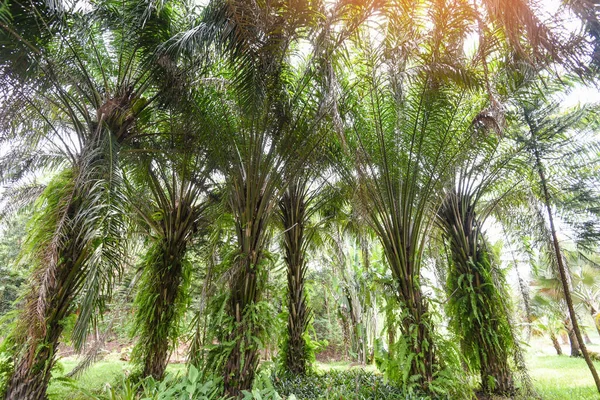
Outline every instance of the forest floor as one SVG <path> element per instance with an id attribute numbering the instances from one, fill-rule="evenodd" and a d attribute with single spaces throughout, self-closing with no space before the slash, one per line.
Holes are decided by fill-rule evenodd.
<path id="1" fill-rule="evenodd" d="M 583 358 L 569 358 L 569 348 L 566 344 L 562 346 L 564 356 L 557 356 L 552 346 L 541 339 L 534 339 L 526 348 L 526 363 L 536 391 L 543 400 L 595 400 L 599 398 L 590 373 Z M 120 353 L 110 353 L 103 360 L 95 364 L 77 379 L 77 385 L 92 393 L 105 393 L 107 386 L 119 383 L 128 372 L 131 366 L 127 362 L 120 360 Z M 52 382 L 49 388 L 48 393 L 51 400 L 67 399 L 72 400 L 83 400 L 88 398 L 70 384 L 62 382 L 58 379 Z M 318 362 L 316 366 L 318 371 L 325 371 L 333 369 L 344 370 L 352 368 L 364 368 L 369 371 L 376 372 L 376 367 L 372 365 L 365 367 L 347 362 Z M 77 365 L 77 359 L 72 356 L 62 358 L 60 362 L 66 373 Z M 600 338 L 592 338 L 595 343 L 587 346 L 590 350 L 600 353 Z M 185 369 L 185 364 L 169 364 L 168 370 L 173 373 Z M 596 368 L 600 370 L 600 362 L 596 362 Z"/>

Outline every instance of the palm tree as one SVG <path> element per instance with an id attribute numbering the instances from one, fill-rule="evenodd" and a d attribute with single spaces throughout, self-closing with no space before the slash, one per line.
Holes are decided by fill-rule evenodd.
<path id="1" fill-rule="evenodd" d="M 497 269 L 497 262 L 482 230 L 482 226 L 497 201 L 492 201 L 482 208 L 482 198 L 498 181 L 501 176 L 506 180 L 506 174 L 502 171 L 510 157 L 502 153 L 494 131 L 486 138 L 486 133 L 481 133 L 475 156 L 458 169 L 442 204 L 437 213 L 438 223 L 444 234 L 449 250 L 449 269 L 447 275 L 448 311 L 451 321 L 451 326 L 461 339 L 461 348 L 470 365 L 480 372 L 483 391 L 504 394 L 514 392 L 513 376 L 510 365 L 510 356 L 519 350 L 511 324 L 504 279 Z"/>
<path id="2" fill-rule="evenodd" d="M 231 292 L 228 309 L 235 326 L 226 341 L 234 344 L 225 367 L 225 386 L 228 394 L 237 395 L 240 390 L 250 388 L 258 361 L 258 349 L 253 337 L 260 337 L 260 326 L 256 323 L 252 323 L 252 312 L 256 311 L 253 307 L 261 300 L 260 293 L 265 280 L 265 252 L 269 237 L 269 224 L 276 211 L 277 203 L 293 176 L 301 166 L 302 159 L 291 158 L 297 148 L 304 148 L 307 152 L 313 147 L 311 134 L 300 138 L 286 130 L 303 119 L 311 122 L 316 120 L 304 114 L 306 104 L 296 104 L 303 108 L 302 115 L 289 115 L 290 121 L 281 126 L 274 126 L 270 115 L 274 110 L 269 106 L 263 115 L 253 117 L 253 121 L 241 120 L 238 126 L 239 131 L 230 136 L 234 141 L 233 149 L 237 150 L 231 157 L 232 164 L 226 169 L 229 189 L 229 204 L 234 216 L 237 237 L 238 255 L 232 267 L 230 287 Z M 274 103 L 272 107 L 277 107 L 278 103 Z M 278 125 L 283 121 L 276 121 Z"/>
<path id="3" fill-rule="evenodd" d="M 287 278 L 288 292 L 287 296 L 288 318 L 286 337 L 282 349 L 284 360 L 285 370 L 292 374 L 305 374 L 309 366 L 311 350 L 306 342 L 305 336 L 310 320 L 310 310 L 307 305 L 305 286 L 307 267 L 307 251 L 312 242 L 312 238 L 315 232 L 314 227 L 311 227 L 311 220 L 318 209 L 317 198 L 318 192 L 311 188 L 311 179 L 309 174 L 299 175 L 289 184 L 279 203 L 279 216 L 282 224 L 283 232 L 284 261 L 287 267 Z"/>
<path id="4" fill-rule="evenodd" d="M 142 367 L 142 377 L 151 376 L 157 380 L 162 380 L 168 360 L 170 345 L 176 343 L 180 335 L 181 318 L 187 307 L 191 272 L 191 266 L 186 254 L 197 232 L 204 230 L 208 223 L 206 216 L 210 198 L 207 193 L 211 168 L 201 144 L 196 143 L 203 132 L 192 133 L 185 129 L 182 135 L 170 134 L 172 146 L 160 145 L 165 157 L 141 156 L 136 167 L 137 182 L 131 189 L 128 197 L 140 220 L 139 224 L 147 230 L 146 242 L 149 247 L 142 259 L 142 272 L 135 301 L 137 311 L 132 335 L 137 336 L 138 340 L 132 352 L 132 360 Z"/>
<path id="5" fill-rule="evenodd" d="M 2 81 L 6 96 L 2 119 L 3 141 L 11 144 L 13 150 L 2 158 L 3 182 L 18 180 L 28 173 L 46 167 L 59 171 L 47 186 L 37 202 L 39 208 L 23 254 L 32 265 L 32 279 L 25 295 L 17 325 L 10 339 L 16 366 L 6 392 L 6 399 L 44 399 L 57 348 L 63 328 L 62 321 L 78 307 L 80 311 L 73 333 L 74 346 L 79 350 L 85 342 L 89 327 L 101 313 L 123 259 L 124 216 L 120 208 L 125 202 L 120 190 L 119 150 L 135 139 L 138 132 L 135 122 L 148 113 L 157 96 L 149 93 L 157 71 L 166 76 L 164 67 L 150 61 L 149 48 L 170 36 L 164 29 L 162 35 L 148 35 L 139 26 L 154 27 L 164 25 L 165 12 L 132 14 L 134 2 L 124 3 L 122 8 L 98 7 L 88 12 L 60 7 L 60 12 L 41 3 L 30 9 L 11 2 L 11 24 L 2 23 L 2 41 L 10 44 L 3 47 Z"/>
<path id="6" fill-rule="evenodd" d="M 402 314 L 399 324 L 403 336 L 399 338 L 405 348 L 406 359 L 399 362 L 405 370 L 399 375 L 412 378 L 403 380 L 405 384 L 416 384 L 426 390 L 441 367 L 436 351 L 433 328 L 428 305 L 420 283 L 421 268 L 426 239 L 430 230 L 435 212 L 441 201 L 441 186 L 448 178 L 449 168 L 460 155 L 462 146 L 469 140 L 464 133 L 477 114 L 472 108 L 463 106 L 468 103 L 468 93 L 453 81 L 456 72 L 466 80 L 470 73 L 462 63 L 464 57 L 453 53 L 451 43 L 464 33 L 464 9 L 450 10 L 441 7 L 416 6 L 405 9 L 389 9 L 388 35 L 378 47 L 367 45 L 376 41 L 366 36 L 360 39 L 360 58 L 352 61 L 351 73 L 357 79 L 339 84 L 349 88 L 344 94 L 347 101 L 345 142 L 355 168 L 344 176 L 355 184 L 368 221 L 381 242 L 393 276 Z M 413 25 L 420 15 L 428 12 L 434 13 L 437 17 L 431 30 Z M 406 48 L 415 49 L 415 53 L 399 51 Z M 429 43 L 420 49 L 415 43 Z"/>
<path id="7" fill-rule="evenodd" d="M 524 92 L 517 98 L 518 116 L 522 125 L 520 130 L 516 132 L 518 138 L 525 144 L 529 158 L 527 162 L 531 169 L 531 180 L 535 185 L 536 193 L 543 210 L 546 214 L 549 234 L 549 243 L 552 255 L 552 264 L 556 266 L 563 296 L 566 304 L 573 333 L 600 393 L 600 380 L 586 347 L 576 313 L 572 295 L 572 285 L 570 276 L 559 239 L 555 223 L 554 198 L 551 188 L 551 170 L 546 163 L 546 158 L 555 152 L 567 150 L 570 154 L 562 160 L 567 163 L 568 159 L 576 159 L 577 155 L 581 150 L 570 137 L 570 130 L 578 128 L 581 137 L 585 131 L 578 126 L 581 121 L 585 121 L 586 109 L 578 110 L 560 115 L 556 104 L 547 102 L 537 91 L 531 92 L 525 88 Z"/>
<path id="8" fill-rule="evenodd" d="M 251 386 L 257 364 L 260 339 L 264 332 L 255 314 L 261 307 L 261 292 L 267 274 L 265 254 L 270 234 L 270 223 L 275 215 L 277 205 L 287 188 L 304 169 L 305 162 L 318 144 L 323 130 L 319 128 L 328 110 L 328 99 L 322 95 L 322 86 L 317 78 L 330 50 L 322 45 L 331 36 L 330 27 L 340 17 L 334 10 L 325 21 L 319 21 L 319 16 L 326 15 L 322 4 L 318 1 L 310 4 L 290 2 L 259 3 L 239 1 L 213 1 L 209 6 L 203 22 L 180 41 L 181 46 L 211 39 L 227 58 L 231 66 L 231 83 L 225 96 L 232 106 L 227 131 L 227 142 L 222 170 L 227 180 L 229 207 L 233 215 L 237 239 L 237 251 L 230 273 L 230 294 L 227 311 L 231 323 L 219 339 L 221 347 L 213 352 L 212 360 L 217 360 L 219 370 L 223 370 L 226 395 L 236 396 Z M 293 47 L 301 37 L 307 39 L 311 46 L 306 58 L 292 63 Z"/>

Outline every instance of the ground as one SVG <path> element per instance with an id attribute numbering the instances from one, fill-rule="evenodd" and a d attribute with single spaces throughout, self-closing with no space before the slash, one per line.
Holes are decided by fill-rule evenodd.
<path id="1" fill-rule="evenodd" d="M 572 358 L 567 355 L 557 356 L 550 344 L 540 339 L 534 339 L 527 347 L 526 362 L 537 393 L 545 400 L 597 400 L 599 397 L 594 385 L 593 380 L 584 360 L 580 358 Z M 95 364 L 78 379 L 78 385 L 94 393 L 104 392 L 106 386 L 119 382 L 128 371 L 130 367 L 127 362 L 120 360 L 120 353 L 111 353 L 102 361 Z M 70 384 L 57 380 L 52 383 L 49 389 L 49 396 L 51 400 L 67 399 L 72 400 L 82 400 L 90 398 L 82 393 L 77 393 Z M 363 368 L 357 365 L 343 362 L 317 363 L 317 368 L 321 370 L 336 369 Z M 78 363 L 75 357 L 65 357 L 60 361 L 66 373 Z M 600 353 L 600 339 L 593 338 L 597 344 L 587 345 L 593 351 Z M 175 372 L 184 368 L 184 364 L 170 364 L 169 371 Z M 563 345 L 563 351 L 568 355 L 568 347 Z M 375 371 L 375 366 L 366 366 L 370 370 Z M 600 370 L 600 362 L 596 362 L 596 368 Z"/>
<path id="2" fill-rule="evenodd" d="M 600 397 L 595 387 L 593 379 L 584 360 L 580 358 L 572 358 L 568 356 L 570 350 L 567 345 L 562 345 L 564 356 L 557 356 L 555 351 L 546 341 L 535 339 L 529 346 L 526 358 L 530 375 L 534 382 L 536 390 L 543 400 L 579 400 L 596 399 Z M 595 352 L 600 353 L 600 340 L 597 336 L 592 338 L 595 344 L 588 344 L 588 349 Z M 600 362 L 595 362 L 596 368 L 600 372 Z"/>

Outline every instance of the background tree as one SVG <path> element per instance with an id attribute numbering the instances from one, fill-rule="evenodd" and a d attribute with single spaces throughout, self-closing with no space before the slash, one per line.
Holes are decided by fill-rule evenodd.
<path id="1" fill-rule="evenodd" d="M 599 391 L 600 391 L 600 379 L 592 362 L 584 342 L 582 332 L 579 326 L 571 293 L 572 289 L 571 282 L 559 240 L 555 223 L 555 213 L 553 209 L 553 197 L 550 190 L 550 180 L 545 159 L 557 146 L 561 147 L 568 138 L 569 133 L 586 114 L 579 112 L 568 113 L 563 116 L 557 115 L 557 108 L 555 104 L 547 104 L 539 95 L 527 96 L 527 91 L 519 103 L 519 115 L 522 119 L 524 129 L 519 137 L 526 145 L 530 157 L 529 164 L 532 168 L 533 180 L 537 186 L 538 195 L 547 219 L 551 241 L 552 255 L 552 260 L 557 269 L 574 334 Z"/>
<path id="2" fill-rule="evenodd" d="M 20 291 L 21 286 L 26 282 L 26 275 L 23 266 L 18 264 L 18 259 L 19 251 L 26 235 L 26 221 L 27 213 L 17 216 L 6 222 L 0 228 L 2 232 L 2 239 L 0 243 L 0 316 L 5 314 L 10 311 L 14 310 L 14 303 Z"/>

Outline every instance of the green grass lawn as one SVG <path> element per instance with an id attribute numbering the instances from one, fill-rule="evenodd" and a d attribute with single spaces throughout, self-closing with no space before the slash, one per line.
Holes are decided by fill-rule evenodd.
<path id="1" fill-rule="evenodd" d="M 529 347 L 526 360 L 530 375 L 534 383 L 535 389 L 544 400 L 585 400 L 592 399 L 596 400 L 600 398 L 596 390 L 592 376 L 583 358 L 569 358 L 569 346 L 562 345 L 563 355 L 558 356 L 548 340 L 534 339 Z M 587 345 L 589 350 L 600 353 L 600 338 L 593 337 L 594 344 Z M 596 369 L 600 372 L 600 362 L 595 362 Z"/>
<path id="2" fill-rule="evenodd" d="M 104 394 L 109 386 L 119 384 L 131 370 L 131 365 L 128 363 L 119 359 L 120 354 L 114 353 L 109 355 L 104 359 L 96 363 L 75 379 L 75 382 L 63 382 L 60 378 L 56 380 L 52 381 L 48 389 L 48 396 L 50 400 L 87 400 L 91 397 L 87 395 L 82 391 L 76 388 L 79 387 L 95 395 Z M 70 357 L 60 361 L 65 374 L 72 370 L 78 363 L 77 359 Z M 184 370 L 185 364 L 171 364 L 167 367 L 167 371 L 174 373 Z"/>
<path id="3" fill-rule="evenodd" d="M 539 395 L 545 400 L 583 400 L 592 399 L 596 400 L 600 397 L 597 392 L 591 375 L 584 360 L 580 358 L 572 358 L 568 356 L 547 355 L 529 356 L 528 361 L 529 373 L 534 382 L 535 388 Z M 600 362 L 595 362 L 596 368 L 600 371 Z"/>
<path id="4" fill-rule="evenodd" d="M 600 398 L 595 389 L 592 377 L 583 359 L 575 359 L 566 355 L 558 356 L 552 353 L 552 348 L 545 343 L 535 340 L 528 350 L 526 359 L 531 377 L 537 392 L 543 400 L 596 400 Z M 106 386 L 118 384 L 130 370 L 130 364 L 120 360 L 118 354 L 112 354 L 94 365 L 77 379 L 77 385 L 94 394 L 106 393 Z M 51 400 L 79 400 L 90 399 L 83 393 L 73 388 L 72 384 L 54 380 L 47 391 Z M 317 370 L 324 371 L 335 369 L 339 370 L 361 367 L 345 362 L 317 363 Z M 72 358 L 60 360 L 65 372 L 70 371 L 78 362 Z M 182 371 L 184 364 L 173 364 L 168 367 L 169 372 Z M 591 345 L 590 349 L 600 353 L 600 345 Z M 367 370 L 372 371 L 376 370 L 375 366 L 367 366 Z M 563 351 L 568 355 L 568 349 L 564 346 Z M 600 371 L 600 362 L 596 362 L 596 366 Z"/>

